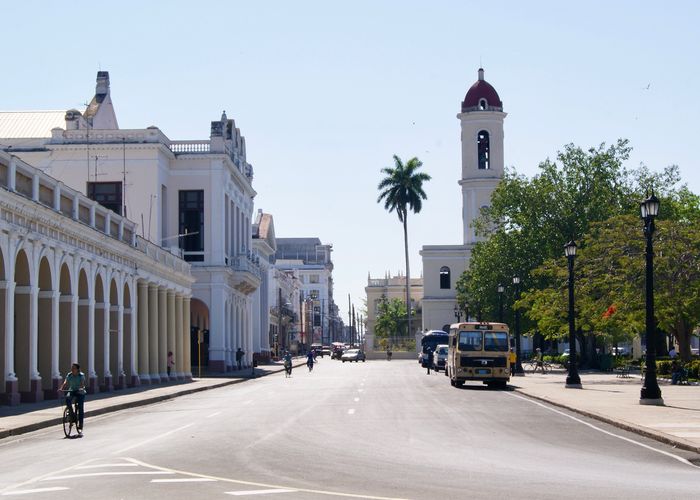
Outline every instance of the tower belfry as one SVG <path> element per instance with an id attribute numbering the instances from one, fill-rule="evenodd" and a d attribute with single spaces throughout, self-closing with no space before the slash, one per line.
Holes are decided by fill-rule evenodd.
<path id="1" fill-rule="evenodd" d="M 461 123 L 462 161 L 462 174 L 459 183 L 462 189 L 463 244 L 472 245 L 481 239 L 476 236 L 472 225 L 479 215 L 481 208 L 490 205 L 492 195 L 504 172 L 504 140 L 503 123 L 507 113 L 503 112 L 503 105 L 495 88 L 484 79 L 484 69 L 478 68 L 478 79 L 469 89 L 461 105 L 461 112 L 457 116 Z"/>

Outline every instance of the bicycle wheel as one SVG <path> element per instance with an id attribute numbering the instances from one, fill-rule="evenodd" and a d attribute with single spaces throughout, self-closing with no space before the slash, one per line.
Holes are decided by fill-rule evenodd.
<path id="1" fill-rule="evenodd" d="M 73 424 L 68 406 L 64 407 L 63 420 L 62 420 L 65 437 L 70 438 L 73 426 Z"/>

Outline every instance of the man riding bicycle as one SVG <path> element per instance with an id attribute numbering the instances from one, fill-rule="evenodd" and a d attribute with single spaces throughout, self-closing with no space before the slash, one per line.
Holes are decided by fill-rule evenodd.
<path id="1" fill-rule="evenodd" d="M 315 356 L 315 352 L 312 348 L 307 354 L 307 363 L 306 363 L 309 370 L 310 372 L 313 368 L 313 367 Z"/>
<path id="2" fill-rule="evenodd" d="M 290 352 L 289 351 L 285 351 L 283 358 L 284 367 L 288 375 L 291 375 L 292 371 L 292 356 Z"/>
<path id="3" fill-rule="evenodd" d="M 81 431 L 83 427 L 85 388 L 85 377 L 84 373 L 80 372 L 80 365 L 77 363 L 73 363 L 71 367 L 71 371 L 66 377 L 60 389 L 62 391 L 66 390 L 66 405 L 73 419 L 76 415 L 73 415 L 72 400 L 75 396 L 78 406 L 78 418 L 77 429 Z"/>

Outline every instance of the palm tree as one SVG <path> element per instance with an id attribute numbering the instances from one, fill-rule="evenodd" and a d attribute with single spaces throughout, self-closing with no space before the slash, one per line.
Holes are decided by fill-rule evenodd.
<path id="1" fill-rule="evenodd" d="M 422 203 L 427 197 L 423 189 L 423 182 L 431 179 L 430 175 L 417 170 L 422 166 L 422 162 L 415 156 L 404 164 L 398 156 L 394 155 L 394 168 L 384 168 L 380 171 L 386 175 L 377 186 L 380 192 L 377 203 L 384 201 L 384 208 L 389 212 L 395 212 L 403 225 L 404 235 L 406 275 L 406 299 L 407 321 L 407 333 L 411 335 L 410 272 L 408 246 L 407 219 L 408 211 L 419 213 L 422 207 Z"/>

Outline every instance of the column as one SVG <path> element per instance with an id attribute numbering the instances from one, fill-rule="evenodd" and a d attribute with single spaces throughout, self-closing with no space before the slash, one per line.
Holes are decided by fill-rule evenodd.
<path id="1" fill-rule="evenodd" d="M 149 288 L 147 283 L 139 280 L 137 285 L 138 291 L 137 295 L 138 303 L 137 313 L 138 317 L 138 374 L 140 384 L 148 385 L 150 382 L 150 376 L 149 363 L 150 359 L 149 352 L 149 293 Z"/>
<path id="2" fill-rule="evenodd" d="M 111 334 L 110 327 L 111 306 L 110 302 L 107 301 L 102 304 L 103 318 L 102 327 L 103 331 L 101 333 L 103 345 L 103 350 L 102 354 L 103 358 L 103 385 L 101 390 L 108 392 L 113 391 L 112 377 L 110 363 Z"/>
<path id="3" fill-rule="evenodd" d="M 167 352 L 173 352 L 173 363 L 178 350 L 176 340 L 175 306 L 175 294 L 173 290 L 167 290 L 167 323 L 168 327 L 167 332 Z M 176 364 L 170 367 L 171 372 L 169 376 L 169 380 L 177 380 L 177 367 Z"/>
<path id="4" fill-rule="evenodd" d="M 51 374 L 52 384 L 51 393 L 54 398 L 58 396 L 58 390 L 62 383 L 60 368 L 60 335 L 59 312 L 61 295 L 59 290 L 52 291 L 51 302 Z"/>
<path id="5" fill-rule="evenodd" d="M 130 347 L 129 351 L 130 361 L 130 373 L 128 374 L 128 385 L 132 387 L 140 385 L 139 372 L 139 360 L 138 329 L 138 319 L 137 315 L 139 311 L 138 298 L 136 294 L 137 287 L 132 286 L 130 289 L 130 304 L 131 304 L 129 316 L 130 326 Z M 132 282 L 136 285 L 136 280 Z"/>
<path id="6" fill-rule="evenodd" d="M 209 330 L 209 358 L 208 369 L 212 372 L 224 373 L 226 369 L 226 363 L 224 342 L 225 332 L 225 295 L 226 291 L 223 285 L 214 285 L 211 289 L 211 300 Z"/>
<path id="7" fill-rule="evenodd" d="M 175 334 L 176 338 L 175 343 L 175 371 L 178 380 L 183 380 L 185 371 L 184 366 L 185 341 L 189 343 L 189 328 L 186 333 L 184 328 L 183 299 L 182 295 L 178 294 L 175 297 L 175 326 L 176 324 Z"/>
<path id="8" fill-rule="evenodd" d="M 14 332 L 15 328 L 14 323 L 14 308 L 15 282 L 7 280 L 5 288 L 5 336 L 4 355 L 5 361 L 4 388 L 4 403 L 11 405 L 17 405 L 20 401 L 18 382 L 15 372 L 14 357 Z M 12 158 L 9 165 L 14 166 L 13 160 Z"/>
<path id="9" fill-rule="evenodd" d="M 158 344 L 158 365 L 161 381 L 168 381 L 167 368 L 167 356 L 168 348 L 167 344 L 168 330 L 167 289 L 163 287 L 158 287 L 158 309 L 159 315 L 158 326 L 158 333 L 159 337 Z"/>
<path id="10" fill-rule="evenodd" d="M 95 303 L 94 295 L 88 298 L 88 365 L 87 369 L 88 387 L 88 392 L 91 394 L 98 392 L 97 375 L 95 368 Z"/>
<path id="11" fill-rule="evenodd" d="M 29 363 L 30 385 L 30 393 L 27 397 L 27 402 L 35 402 L 43 400 L 43 394 L 41 377 L 38 368 L 38 311 L 39 289 L 37 286 L 29 286 L 29 323 Z"/>
<path id="12" fill-rule="evenodd" d="M 148 289 L 148 303 L 149 311 L 148 315 L 149 321 L 148 333 L 149 337 L 149 371 L 151 378 L 151 383 L 160 383 L 158 353 L 159 333 L 158 326 L 159 322 L 158 307 L 158 285 L 149 282 Z"/>
<path id="13" fill-rule="evenodd" d="M 126 387 L 126 376 L 124 370 L 124 317 L 125 309 L 123 305 L 119 304 L 117 308 L 117 366 L 115 367 L 117 376 L 117 383 L 115 387 L 119 389 L 122 389 Z"/>
<path id="14" fill-rule="evenodd" d="M 183 297 L 183 330 L 185 342 L 184 343 L 184 374 L 186 380 L 191 380 L 192 376 L 191 368 L 192 364 L 191 359 L 191 349 L 190 334 L 191 322 L 190 307 L 191 297 Z"/>
<path id="15" fill-rule="evenodd" d="M 77 362 L 78 358 L 78 349 L 79 317 L 79 295 L 76 293 L 70 296 L 71 306 L 70 319 L 71 323 L 70 330 L 70 363 Z"/>

